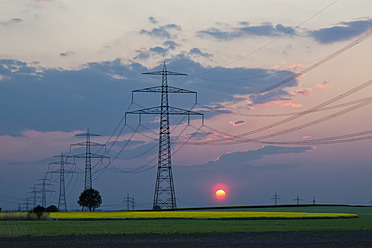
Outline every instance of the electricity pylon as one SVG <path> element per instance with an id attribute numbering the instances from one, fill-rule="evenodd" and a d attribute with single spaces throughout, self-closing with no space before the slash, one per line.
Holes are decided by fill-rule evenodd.
<path id="1" fill-rule="evenodd" d="M 277 200 L 280 200 L 279 196 L 276 191 L 275 194 L 271 199 L 272 200 L 274 200 L 275 204 L 276 206 L 277 204 Z"/>
<path id="2" fill-rule="evenodd" d="M 64 154 L 62 152 L 61 155 L 53 156 L 61 159 L 59 160 L 61 161 L 49 163 L 49 165 L 51 165 L 55 164 L 60 165 L 60 169 L 58 170 L 51 171 L 50 173 L 59 173 L 60 177 L 60 184 L 59 193 L 58 208 L 61 213 L 62 211 L 67 212 L 67 205 L 65 191 L 65 176 L 64 178 L 65 173 L 77 173 L 77 172 L 69 170 L 65 170 L 65 166 L 68 165 L 73 165 L 76 163 L 67 162 L 67 158 L 71 156 L 62 155 Z"/>
<path id="3" fill-rule="evenodd" d="M 38 192 L 41 193 L 41 197 L 42 201 L 41 206 L 47 207 L 46 200 L 46 193 L 49 192 L 56 192 L 53 190 L 48 190 L 47 191 L 46 186 L 50 186 L 53 184 L 47 183 L 46 182 L 47 180 L 51 180 L 45 177 L 41 179 L 36 179 L 38 180 L 42 180 L 42 183 L 37 184 L 35 185 L 39 185 L 41 186 L 41 190 Z"/>
<path id="4" fill-rule="evenodd" d="M 153 210 L 162 209 L 177 209 L 172 171 L 171 156 L 171 149 L 169 121 L 169 115 L 187 115 L 190 122 L 190 115 L 201 115 L 204 122 L 204 114 L 175 107 L 169 106 L 168 97 L 168 93 L 190 93 L 195 94 L 195 103 L 197 100 L 197 92 L 179 88 L 168 86 L 167 77 L 170 76 L 187 76 L 187 74 L 168 71 L 164 62 L 163 71 L 158 71 L 143 73 L 145 75 L 162 75 L 162 85 L 132 91 L 132 98 L 134 93 L 138 92 L 149 93 L 161 93 L 161 105 L 154 107 L 131 111 L 125 113 L 125 119 L 127 114 L 137 114 L 141 117 L 142 114 L 156 114 L 160 115 L 159 143 L 157 176 L 153 204 Z"/>
<path id="5" fill-rule="evenodd" d="M 85 153 L 79 154 L 72 156 L 75 158 L 85 158 L 85 179 L 84 190 L 88 189 L 92 189 L 92 167 L 91 162 L 92 164 L 92 158 L 100 158 L 102 161 L 105 157 L 109 159 L 109 157 L 91 152 L 91 146 L 105 146 L 105 144 L 96 143 L 91 141 L 91 137 L 94 136 L 101 136 L 101 135 L 90 133 L 88 128 L 87 133 L 83 133 L 75 135 L 75 136 L 80 137 L 85 136 L 87 141 L 74 144 L 71 144 L 70 147 L 75 146 L 85 147 Z"/>
<path id="6" fill-rule="evenodd" d="M 292 199 L 297 202 L 297 205 L 299 205 L 300 201 L 303 201 L 303 199 L 300 199 L 298 195 L 297 196 L 295 199 Z"/>
<path id="7" fill-rule="evenodd" d="M 127 210 L 130 210 L 130 205 L 131 207 L 131 209 L 134 210 L 135 203 L 134 196 L 130 197 L 128 193 L 127 195 L 124 199 L 124 204 L 126 204 L 127 208 Z"/>

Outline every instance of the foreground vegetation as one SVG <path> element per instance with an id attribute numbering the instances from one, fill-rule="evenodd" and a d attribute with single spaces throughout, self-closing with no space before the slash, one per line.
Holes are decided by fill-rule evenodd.
<path id="1" fill-rule="evenodd" d="M 223 233 L 230 232 L 256 232 L 279 231 L 319 231 L 352 230 L 372 230 L 372 207 L 314 207 L 306 208 L 296 207 L 291 207 L 290 212 L 336 212 L 343 213 L 358 214 L 359 218 L 323 219 L 178 219 L 140 219 L 94 220 L 63 220 L 59 219 L 55 221 L 0 221 L 0 236 L 24 236 L 28 235 L 37 236 L 74 235 L 118 234 L 159 233 L 208 233 L 219 232 Z M 238 209 L 239 212 L 245 211 L 249 212 L 253 211 L 268 212 L 273 209 Z M 286 209 L 278 208 L 273 208 L 276 213 Z M 224 212 L 235 212 L 232 208 Z M 164 213 L 173 213 L 171 212 L 161 212 Z M 172 212 L 175 213 L 183 213 L 181 212 Z"/>

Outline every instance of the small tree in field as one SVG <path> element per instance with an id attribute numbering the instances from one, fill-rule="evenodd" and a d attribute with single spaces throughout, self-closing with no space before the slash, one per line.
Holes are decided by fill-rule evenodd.
<path id="1" fill-rule="evenodd" d="M 81 194 L 77 203 L 81 206 L 83 207 L 87 207 L 88 208 L 91 213 L 93 208 L 93 211 L 101 205 L 102 201 L 102 199 L 98 191 L 94 189 L 85 189 Z"/>
<path id="2" fill-rule="evenodd" d="M 37 218 L 39 221 L 42 216 L 46 211 L 46 209 L 42 206 L 39 205 L 33 209 L 33 211 L 37 216 Z"/>

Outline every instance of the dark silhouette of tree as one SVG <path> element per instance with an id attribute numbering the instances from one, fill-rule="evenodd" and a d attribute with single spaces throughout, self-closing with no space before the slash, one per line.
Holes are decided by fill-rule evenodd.
<path id="1" fill-rule="evenodd" d="M 33 211 L 37 216 L 38 220 L 40 219 L 42 215 L 46 212 L 46 209 L 42 206 L 39 205 L 33 209 Z"/>
<path id="2" fill-rule="evenodd" d="M 45 211 L 50 212 L 59 212 L 59 210 L 55 205 L 51 205 L 45 209 L 47 210 Z"/>
<path id="3" fill-rule="evenodd" d="M 89 208 L 89 210 L 91 213 L 93 208 L 93 211 L 101 205 L 102 201 L 102 199 L 98 191 L 94 189 L 85 189 L 81 194 L 77 203 L 80 205 L 80 206 Z"/>

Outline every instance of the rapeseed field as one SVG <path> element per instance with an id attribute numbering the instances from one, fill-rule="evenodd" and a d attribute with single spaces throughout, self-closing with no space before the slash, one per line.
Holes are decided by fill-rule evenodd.
<path id="1" fill-rule="evenodd" d="M 54 219 L 291 219 L 296 218 L 296 219 L 319 218 L 348 218 L 359 217 L 355 214 L 333 213 L 315 213 L 293 212 L 233 212 L 211 211 L 136 211 L 114 211 L 110 212 L 58 212 L 50 213 L 50 217 Z"/>

